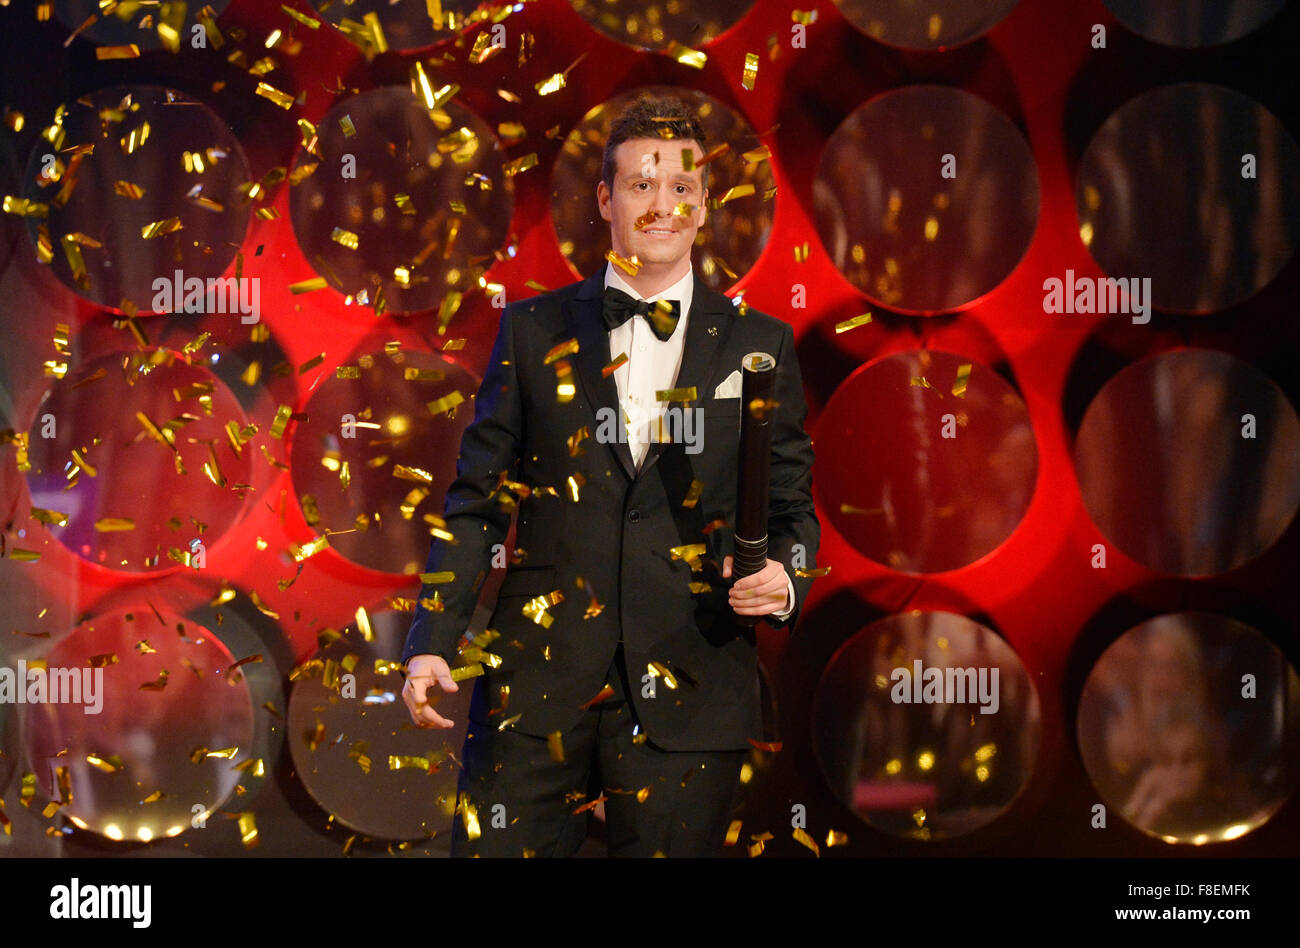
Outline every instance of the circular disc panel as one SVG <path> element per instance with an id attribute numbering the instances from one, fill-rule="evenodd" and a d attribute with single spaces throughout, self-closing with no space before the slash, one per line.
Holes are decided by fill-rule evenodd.
<path id="1" fill-rule="evenodd" d="M 813 217 L 823 245 L 844 277 L 873 301 L 896 311 L 921 315 L 957 310 L 991 291 L 1009 275 L 1025 253 L 1035 232 L 1039 211 L 1038 176 L 1029 143 L 1007 117 L 979 97 L 951 87 L 914 84 L 885 93 L 860 106 L 836 130 L 823 150 L 813 188 Z"/>
<path id="2" fill-rule="evenodd" d="M 883 618 L 858 632 L 838 651 L 824 671 L 813 698 L 813 745 L 825 778 L 840 800 L 870 825 L 887 834 L 925 840 L 958 836 L 980 829 L 1005 812 L 1027 784 L 1035 766 L 1041 727 L 1038 696 L 1014 650 L 992 631 L 964 617 L 950 613 L 917 611 Z"/>
<path id="3" fill-rule="evenodd" d="M 1225 617 L 1200 613 L 1182 613 L 1157 617 L 1128 630 L 1107 649 L 1087 676 L 1077 712 L 1078 744 L 1089 777 L 1108 807 L 1140 830 L 1169 842 L 1201 844 L 1237 838 L 1265 823 L 1294 791 L 1300 771 L 1300 678 L 1281 652 L 1254 628 Z"/>

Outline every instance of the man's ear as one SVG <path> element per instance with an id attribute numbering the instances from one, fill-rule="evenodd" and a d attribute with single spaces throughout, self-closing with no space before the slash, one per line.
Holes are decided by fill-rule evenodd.
<path id="1" fill-rule="evenodd" d="M 598 183 L 596 191 L 598 208 L 603 220 L 610 221 L 611 219 L 608 203 L 610 192 L 606 183 L 603 179 Z"/>

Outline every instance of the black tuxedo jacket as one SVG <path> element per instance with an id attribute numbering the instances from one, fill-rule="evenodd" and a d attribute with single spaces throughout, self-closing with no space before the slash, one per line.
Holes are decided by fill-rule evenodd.
<path id="1" fill-rule="evenodd" d="M 795 609 L 783 625 L 793 629 L 812 579 L 795 576 L 795 567 L 812 568 L 821 533 L 811 493 L 812 441 L 803 428 L 806 404 L 790 325 L 750 308 L 741 316 L 728 298 L 696 279 L 676 388 L 695 386 L 702 415 L 702 451 L 687 454 L 687 443 L 652 443 L 638 471 L 626 442 L 597 440 L 601 420 L 622 418 L 615 379 L 601 371 L 614 357 L 601 316 L 604 269 L 577 283 L 507 306 L 475 404 L 475 419 L 463 434 L 456 479 L 447 492 L 444 517 L 455 542 L 433 539 L 426 570 L 454 572 L 454 582 L 421 587 L 421 600 L 440 592 L 441 611 L 418 604 L 402 659 L 436 653 L 456 665 L 457 644 L 470 622 L 495 551 L 506 569 L 489 626 L 500 634 L 487 648 L 501 663 L 476 680 L 470 722 L 490 727 L 519 714 L 514 729 L 540 736 L 574 727 L 588 702 L 601 691 L 621 636 L 636 710 L 650 742 L 666 750 L 738 750 L 763 737 L 754 634 L 735 625 L 720 564 L 733 550 L 741 398 L 714 399 L 714 390 L 750 352 L 765 351 L 777 359 L 769 502 L 768 557 L 783 563 L 796 591 Z M 566 402 L 557 400 L 557 363 L 544 364 L 549 350 L 576 338 L 579 352 L 567 355 L 575 394 Z M 522 612 L 527 603 L 558 589 L 564 600 L 547 608 L 549 628 Z M 705 544 L 698 573 L 669 550 L 691 544 Z M 502 553 L 517 501 L 518 565 Z M 671 672 L 676 688 L 663 676 L 653 678 L 653 698 L 643 679 L 653 662 Z M 703 484 L 696 503 L 687 498 L 694 481 Z M 708 583 L 708 591 L 691 592 L 692 583 Z"/>

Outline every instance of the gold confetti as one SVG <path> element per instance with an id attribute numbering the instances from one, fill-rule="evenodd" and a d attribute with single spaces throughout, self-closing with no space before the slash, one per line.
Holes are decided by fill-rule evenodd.
<path id="1" fill-rule="evenodd" d="M 632 276 L 636 275 L 642 265 L 635 255 L 630 258 L 624 258 L 611 249 L 605 255 L 606 259 L 613 263 L 625 272 Z"/>
<path id="2" fill-rule="evenodd" d="M 731 187 L 723 194 L 721 198 L 710 200 L 709 204 L 712 209 L 719 209 L 731 201 L 738 198 L 751 195 L 755 193 L 755 189 L 753 185 L 748 183 Z"/>
<path id="3" fill-rule="evenodd" d="M 677 388 L 662 390 L 657 390 L 655 394 L 656 400 L 668 402 L 688 402 L 698 400 L 697 389 L 694 385 L 689 387 Z"/>
<path id="4" fill-rule="evenodd" d="M 941 398 L 943 397 L 942 393 L 923 376 L 910 377 L 910 385 L 913 387 L 920 387 L 934 391 Z"/>
<path id="5" fill-rule="evenodd" d="M 538 163 L 538 157 L 536 152 L 532 152 L 504 164 L 502 170 L 506 177 L 512 177 L 537 165 Z"/>
<path id="6" fill-rule="evenodd" d="M 102 532 L 121 532 L 130 531 L 135 529 L 135 523 L 133 519 L 125 518 L 106 517 L 96 520 L 94 526 L 97 531 Z"/>
<path id="7" fill-rule="evenodd" d="M 647 785 L 636 792 L 636 798 L 638 803 L 643 803 L 647 800 L 651 793 L 651 787 Z"/>
<path id="8" fill-rule="evenodd" d="M 476 677 L 485 674 L 485 669 L 481 663 L 475 663 L 470 665 L 454 668 L 450 670 L 450 676 L 453 681 L 458 682 L 470 678 Z"/>
<path id="9" fill-rule="evenodd" d="M 973 364 L 967 363 L 958 366 L 956 375 L 951 392 L 955 397 L 965 397 L 968 383 L 973 368 Z"/>
<path id="10" fill-rule="evenodd" d="M 810 249 L 808 241 L 793 247 L 795 261 L 798 263 L 805 263 L 809 258 Z"/>
<path id="11" fill-rule="evenodd" d="M 32 518 L 47 525 L 66 526 L 68 519 L 68 514 L 42 508 L 32 507 L 31 512 Z"/>
<path id="12" fill-rule="evenodd" d="M 323 276 L 310 279 L 298 282 L 290 285 L 289 289 L 292 294 L 298 295 L 326 288 L 327 282 Z"/>
<path id="13" fill-rule="evenodd" d="M 116 755 L 106 758 L 96 754 L 92 753 L 86 756 L 86 760 L 88 764 L 105 773 L 115 773 L 122 765 L 121 760 Z"/>
<path id="14" fill-rule="evenodd" d="M 184 228 L 179 216 L 152 222 L 144 226 L 141 230 L 142 239 L 151 239 L 173 233 Z"/>
<path id="15" fill-rule="evenodd" d="M 738 840 L 742 826 L 742 820 L 732 820 L 729 826 L 724 843 L 725 846 L 734 846 Z"/>
<path id="16" fill-rule="evenodd" d="M 742 77 L 742 88 L 752 91 L 755 84 L 759 61 L 759 56 L 755 53 L 747 53 L 745 59 L 744 69 Z"/>
<path id="17" fill-rule="evenodd" d="M 796 568 L 795 573 L 796 577 L 803 578 L 814 578 L 827 575 L 831 570 L 831 566 L 826 566 L 810 569 Z"/>
<path id="18" fill-rule="evenodd" d="M 828 832 L 825 844 L 828 848 L 836 846 L 840 846 L 847 845 L 849 841 L 847 833 L 831 829 Z"/>
<path id="19" fill-rule="evenodd" d="M 277 410 L 275 417 L 269 430 L 271 436 L 278 439 L 282 439 L 285 431 L 286 426 L 292 414 L 292 409 L 286 405 L 280 405 Z"/>
<path id="20" fill-rule="evenodd" d="M 869 323 L 872 321 L 872 314 L 868 312 L 858 316 L 839 322 L 835 326 L 835 332 L 838 333 L 844 332 Z"/>
<path id="21" fill-rule="evenodd" d="M 264 82 L 259 82 L 255 91 L 257 95 L 267 99 L 283 109 L 287 110 L 291 108 L 294 102 L 294 98 L 286 93 Z"/>
<path id="22" fill-rule="evenodd" d="M 693 479 L 681 506 L 687 508 L 694 508 L 697 504 L 702 494 L 704 483 L 697 479 Z"/>
<path id="23" fill-rule="evenodd" d="M 142 683 L 137 690 L 160 691 L 165 689 L 168 680 L 169 674 L 166 669 L 162 669 L 159 674 L 158 678 L 153 681 Z"/>
<path id="24" fill-rule="evenodd" d="M 432 415 L 437 416 L 453 409 L 464 401 L 464 397 L 460 391 L 456 390 L 441 398 L 431 402 L 427 403 L 428 409 Z"/>
<path id="25" fill-rule="evenodd" d="M 288 6 L 287 4 L 281 4 L 281 10 L 288 16 L 314 30 L 319 29 L 321 22 Z"/>
<path id="26" fill-rule="evenodd" d="M 124 180 L 115 181 L 114 190 L 117 195 L 137 200 L 143 197 L 145 190 L 138 185 Z"/>
<path id="27" fill-rule="evenodd" d="M 139 47 L 133 43 L 124 45 L 96 47 L 96 56 L 97 60 L 109 60 L 138 58 L 140 54 Z"/>
<path id="28" fill-rule="evenodd" d="M 455 575 L 454 571 L 441 571 L 432 573 L 422 573 L 418 574 L 420 581 L 425 584 L 439 584 L 455 582 Z"/>
<path id="29" fill-rule="evenodd" d="M 698 69 L 703 69 L 707 61 L 707 56 L 704 52 L 690 48 L 674 40 L 670 43 L 665 52 L 679 63 Z"/>
<path id="30" fill-rule="evenodd" d="M 820 856 L 820 852 L 817 842 L 803 829 L 797 827 L 793 829 L 792 835 L 795 840 L 811 850 L 818 856 Z"/>
<path id="31" fill-rule="evenodd" d="M 123 152 L 128 155 L 132 155 L 143 146 L 150 136 L 151 127 L 147 121 L 119 139 L 119 144 Z"/>
<path id="32" fill-rule="evenodd" d="M 337 243 L 349 249 L 356 250 L 359 245 L 359 238 L 357 234 L 353 232 L 336 226 L 331 233 L 331 239 Z"/>
<path id="33" fill-rule="evenodd" d="M 621 366 L 630 360 L 626 352 L 622 352 L 602 368 L 602 376 L 606 377 L 614 372 Z"/>
<path id="34" fill-rule="evenodd" d="M 117 664 L 119 659 L 116 653 L 106 653 L 93 656 L 87 659 L 88 666 L 92 668 L 103 668 L 113 664 Z"/>
<path id="35" fill-rule="evenodd" d="M 548 749 L 551 759 L 557 762 L 564 762 L 564 751 L 562 737 L 562 732 L 558 730 L 547 734 Z"/>
<path id="36" fill-rule="evenodd" d="M 247 848 L 256 847 L 259 843 L 259 836 L 254 814 L 250 812 L 239 813 L 237 820 L 242 843 Z"/>
<path id="37" fill-rule="evenodd" d="M 586 710 L 595 705 L 603 702 L 616 694 L 615 689 L 607 683 L 594 697 L 578 706 L 581 710 Z"/>
<path id="38" fill-rule="evenodd" d="M 654 677 L 661 677 L 667 687 L 671 690 L 675 690 L 678 686 L 678 682 L 676 678 L 666 666 L 659 662 L 650 662 L 647 667 L 648 674 Z"/>
<path id="39" fill-rule="evenodd" d="M 579 344 L 577 338 L 571 338 L 549 349 L 544 359 L 544 365 L 548 365 L 566 355 L 579 353 Z"/>

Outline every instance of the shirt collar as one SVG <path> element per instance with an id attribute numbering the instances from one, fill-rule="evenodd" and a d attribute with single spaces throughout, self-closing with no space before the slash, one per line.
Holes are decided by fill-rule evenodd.
<path id="1" fill-rule="evenodd" d="M 680 315 L 679 324 L 684 321 L 689 313 L 693 295 L 694 273 L 692 268 L 678 281 L 669 287 L 647 299 L 643 297 L 624 280 L 622 279 L 613 263 L 607 263 L 604 281 L 605 287 L 613 286 L 636 299 L 652 302 L 661 298 L 680 300 Z"/>

